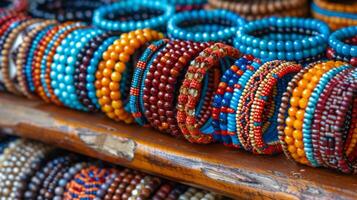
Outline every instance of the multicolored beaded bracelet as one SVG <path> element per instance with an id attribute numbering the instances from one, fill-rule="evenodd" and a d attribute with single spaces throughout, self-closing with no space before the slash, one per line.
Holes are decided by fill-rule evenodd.
<path id="1" fill-rule="evenodd" d="M 232 144 L 231 138 L 228 134 L 227 126 L 228 122 L 227 117 L 229 112 L 230 114 L 233 109 L 229 109 L 229 105 L 232 98 L 235 85 L 238 80 L 245 71 L 247 69 L 246 66 L 251 64 L 255 58 L 249 55 L 246 55 L 236 61 L 234 65 L 233 65 L 222 75 L 221 80 L 215 93 L 212 104 L 212 125 L 215 131 L 213 135 L 216 141 L 222 140 L 225 145 L 230 146 L 231 144 L 240 149 L 240 145 Z"/>
<path id="2" fill-rule="evenodd" d="M 29 89 L 26 80 L 26 73 L 25 69 L 27 57 L 29 55 L 31 43 L 35 39 L 36 35 L 40 33 L 43 30 L 55 24 L 56 22 L 54 21 L 48 20 L 40 23 L 34 28 L 32 30 L 25 34 L 23 41 L 25 41 L 20 45 L 19 49 L 19 53 L 16 55 L 17 77 L 17 81 L 19 85 L 20 92 L 28 98 L 32 99 L 36 98 L 35 97 Z"/>
<path id="3" fill-rule="evenodd" d="M 40 22 L 40 20 L 38 19 L 30 19 L 23 22 L 17 26 L 17 27 L 10 31 L 6 38 L 5 42 L 2 49 L 2 57 L 1 61 L 2 71 L 2 75 L 3 81 L 7 90 L 8 91 L 14 94 L 21 95 L 19 87 L 18 83 L 13 82 L 17 80 L 16 77 L 17 73 L 16 72 L 17 67 L 16 66 L 15 61 L 12 56 L 14 52 L 15 52 L 19 49 L 18 48 L 23 41 L 22 32 L 28 30 L 27 28 L 32 25 Z"/>
<path id="4" fill-rule="evenodd" d="M 180 128 L 186 139 L 191 142 L 196 143 L 209 143 L 213 141 L 212 135 L 203 133 L 200 129 L 202 127 L 197 127 L 196 120 L 196 109 L 197 104 L 200 100 L 200 95 L 202 88 L 202 83 L 205 75 L 211 70 L 214 72 L 219 72 L 219 60 L 225 57 L 237 58 L 239 55 L 239 51 L 227 45 L 220 43 L 216 43 L 202 51 L 196 59 L 192 61 L 190 66 L 188 69 L 181 87 L 177 105 L 177 121 Z"/>
<path id="5" fill-rule="evenodd" d="M 106 113 L 108 117 L 119 121 L 123 121 L 127 123 L 133 123 L 133 118 L 130 113 L 129 103 L 124 99 L 122 99 L 119 88 L 126 83 L 122 83 L 122 76 L 126 73 L 127 69 L 126 64 L 130 62 L 130 56 L 134 55 L 135 52 L 147 42 L 148 42 L 163 38 L 161 33 L 148 29 L 144 29 L 142 30 L 138 30 L 127 33 L 121 35 L 120 39 L 116 40 L 108 49 L 107 51 L 103 53 L 103 59 L 99 65 L 96 74 L 96 81 L 95 85 L 97 90 L 97 94 L 102 111 Z M 114 90 L 111 89 L 110 85 L 115 85 Z"/>
<path id="6" fill-rule="evenodd" d="M 333 77 L 326 85 L 319 97 L 316 103 L 316 107 L 314 112 L 313 114 L 313 118 L 311 128 L 311 132 L 312 144 L 313 154 L 314 158 L 319 165 L 324 165 L 324 163 L 321 157 L 320 150 L 320 125 L 321 119 L 322 121 L 324 107 L 326 106 L 326 102 L 329 97 L 331 93 L 333 88 L 335 88 L 338 83 L 339 83 L 350 73 L 351 69 L 347 70 L 345 70 Z"/>
<path id="7" fill-rule="evenodd" d="M 317 102 L 327 83 L 335 76 L 342 71 L 347 69 L 351 67 L 349 66 L 340 66 L 342 67 L 335 68 L 329 71 L 322 76 L 319 82 L 315 88 L 312 92 L 307 105 L 304 116 L 302 132 L 303 136 L 305 154 L 309 162 L 313 164 L 313 166 L 318 166 L 320 165 L 314 157 L 313 150 L 312 137 L 311 130 L 311 125 L 313 121 L 313 118 L 314 112 L 316 108 Z"/>
<path id="8" fill-rule="evenodd" d="M 354 161 L 350 162 L 344 151 L 345 143 L 346 139 L 346 135 L 349 131 L 349 127 L 351 126 L 351 118 L 350 118 L 352 109 L 351 105 L 356 97 L 355 93 L 357 85 L 357 71 L 353 70 L 349 75 L 349 77 L 343 81 L 338 83 L 332 90 L 331 94 L 326 102 L 326 106 L 323 112 L 324 113 L 328 114 L 328 116 L 324 117 L 320 123 L 320 153 L 324 161 L 325 165 L 339 170 L 345 173 L 357 173 L 357 167 Z"/>
<path id="9" fill-rule="evenodd" d="M 64 200 L 65 199 L 72 199 L 76 200 L 85 199 L 93 199 L 97 197 L 97 191 L 101 188 L 99 187 L 107 181 L 107 179 L 111 179 L 111 175 L 117 173 L 117 170 L 108 168 L 100 168 L 93 165 L 87 168 L 83 169 L 76 174 L 73 180 L 66 185 L 66 190 L 63 195 Z"/>
<path id="10" fill-rule="evenodd" d="M 119 31 L 124 32 L 133 31 L 139 29 L 150 28 L 160 30 L 165 30 L 166 23 L 169 19 L 174 13 L 175 9 L 172 5 L 165 3 L 161 1 L 154 1 L 145 0 L 141 1 L 135 1 L 134 3 L 130 1 L 124 1 L 115 3 L 108 5 L 103 6 L 95 10 L 93 18 L 93 25 L 101 29 L 109 31 Z M 129 15 L 133 16 L 135 13 L 145 18 L 141 20 L 142 21 L 133 19 L 133 20 L 121 19 L 124 18 L 120 15 Z M 107 19 L 109 13 L 114 16 L 121 16 L 115 18 L 120 20 L 118 21 Z M 147 19 L 144 17 L 153 12 L 155 15 Z"/>
<path id="11" fill-rule="evenodd" d="M 256 57 L 262 59 L 273 60 L 277 59 L 281 60 L 296 61 L 305 60 L 321 54 L 325 51 L 328 37 L 330 33 L 329 28 L 325 23 L 317 20 L 310 19 L 290 18 L 292 17 L 282 18 L 270 17 L 248 23 L 241 28 L 237 33 L 234 44 L 243 54 L 251 54 Z M 287 34 L 290 32 L 299 34 L 302 33 L 305 35 L 304 39 L 273 40 L 262 39 L 257 33 L 263 31 L 268 28 L 269 32 L 279 32 Z"/>
<path id="12" fill-rule="evenodd" d="M 231 12 L 224 10 L 202 10 L 198 11 L 183 12 L 176 14 L 170 19 L 167 26 L 168 28 L 168 35 L 170 38 L 200 42 L 206 42 L 210 41 L 215 42 L 222 42 L 232 44 L 233 38 L 239 27 L 245 24 L 245 20 L 237 15 Z"/>
<path id="13" fill-rule="evenodd" d="M 292 132 L 292 136 L 285 137 L 285 141 L 288 145 L 288 149 L 294 159 L 303 164 L 312 165 L 315 163 L 310 163 L 306 156 L 306 155 L 303 144 L 298 147 L 293 144 L 294 140 L 303 141 L 303 135 L 302 131 L 303 125 L 303 121 L 308 102 L 312 92 L 318 83 L 322 75 L 331 69 L 342 65 L 342 62 L 337 61 L 337 62 L 330 61 L 320 64 L 316 64 L 313 68 L 309 69 L 307 73 L 304 74 L 303 78 L 298 82 L 298 86 L 293 90 L 293 95 L 290 100 L 291 107 L 288 109 L 293 111 L 288 112 L 288 116 L 285 121 L 286 125 Z M 301 146 L 304 148 L 300 148 Z"/>
<path id="14" fill-rule="evenodd" d="M 281 64 L 276 68 L 272 69 L 272 70 L 268 75 L 264 77 L 263 82 L 259 86 L 257 90 L 254 98 L 252 107 L 250 112 L 249 135 L 250 140 L 253 147 L 255 151 L 261 154 L 273 154 L 281 152 L 281 147 L 278 139 L 276 130 L 277 124 L 277 117 L 280 103 L 282 95 L 285 90 L 287 83 L 291 80 L 292 76 L 299 72 L 303 66 L 292 63 L 287 62 Z M 266 117 L 266 112 L 272 112 L 274 113 L 271 118 Z M 273 101 L 277 105 L 275 106 L 270 103 L 273 99 Z M 274 90 L 278 90 L 276 94 L 274 94 Z M 272 100 L 268 101 L 270 97 Z"/>
<path id="15" fill-rule="evenodd" d="M 143 102 L 142 94 L 143 92 L 144 76 L 148 73 L 145 73 L 146 69 L 149 68 L 151 61 L 155 55 L 170 41 L 167 39 L 163 39 L 154 42 L 147 47 L 140 58 L 136 65 L 134 70 L 133 77 L 130 90 L 130 110 L 135 120 L 139 125 L 143 126 L 147 126 L 147 120 L 144 113 Z"/>

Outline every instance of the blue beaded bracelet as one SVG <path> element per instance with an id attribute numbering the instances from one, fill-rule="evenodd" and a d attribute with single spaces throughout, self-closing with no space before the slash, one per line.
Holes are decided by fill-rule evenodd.
<path id="1" fill-rule="evenodd" d="M 156 41 L 151 44 L 143 53 L 140 59 L 137 63 L 133 74 L 133 77 L 130 90 L 130 101 L 129 103 L 130 107 L 130 111 L 132 114 L 135 120 L 139 125 L 144 126 L 148 125 L 147 119 L 145 117 L 144 111 L 145 111 L 142 100 L 142 94 L 143 94 L 142 90 L 145 78 L 144 77 L 146 73 L 145 73 L 147 68 L 148 70 L 150 65 L 149 65 L 157 53 L 167 44 L 169 40 L 165 39 L 162 40 Z"/>
<path id="2" fill-rule="evenodd" d="M 80 103 L 77 96 L 74 85 L 73 76 L 75 71 L 74 66 L 76 62 L 78 53 L 90 39 L 104 32 L 96 29 L 80 29 L 74 31 L 65 38 L 62 42 L 59 48 L 57 48 L 56 53 L 54 57 L 54 61 L 51 67 L 52 70 L 51 75 L 51 79 L 56 81 L 51 81 L 51 85 L 54 89 L 55 94 L 58 98 L 64 105 L 74 109 L 80 110 L 87 111 L 87 108 Z"/>
<path id="3" fill-rule="evenodd" d="M 90 61 L 90 63 L 87 69 L 87 74 L 86 79 L 87 85 L 86 83 L 86 88 L 88 92 L 88 96 L 91 100 L 94 106 L 95 105 L 97 109 L 100 109 L 100 107 L 97 96 L 96 97 L 95 80 L 95 74 L 97 70 L 98 65 L 102 58 L 103 53 L 104 53 L 111 44 L 113 44 L 116 39 L 119 39 L 116 37 L 110 37 L 103 42 L 95 52 L 93 56 Z"/>
<path id="4" fill-rule="evenodd" d="M 328 37 L 330 33 L 329 28 L 324 22 L 312 19 L 305 19 L 289 17 L 284 18 L 270 17 L 248 23 L 241 28 L 238 31 L 234 41 L 234 46 L 242 52 L 246 54 L 251 54 L 258 58 L 269 60 L 279 59 L 280 60 L 293 60 L 298 61 L 321 54 L 325 51 Z M 275 33 L 289 35 L 293 33 L 305 34 L 305 37 L 301 38 L 301 36 L 282 37 L 280 36 L 276 38 L 280 40 L 270 40 L 263 36 L 256 36 L 257 32 L 267 30 Z"/>
<path id="5" fill-rule="evenodd" d="M 227 114 L 227 121 L 228 121 L 227 125 L 227 129 L 228 133 L 231 137 L 233 145 L 238 146 L 241 144 L 236 133 L 237 129 L 236 124 L 237 124 L 236 119 L 236 113 L 241 94 L 242 94 L 244 88 L 249 79 L 254 73 L 261 65 L 260 63 L 254 62 L 250 65 L 246 65 L 247 69 L 246 70 L 243 74 L 238 80 L 238 82 L 234 85 L 234 89 L 232 97 L 230 102 L 229 107 L 233 112 Z"/>
<path id="6" fill-rule="evenodd" d="M 337 68 L 332 69 L 326 73 L 321 77 L 319 82 L 311 94 L 306 108 L 305 111 L 302 131 L 303 135 L 304 149 L 306 156 L 309 161 L 313 166 L 317 167 L 322 165 L 322 163 L 318 163 L 314 156 L 313 150 L 312 135 L 312 128 L 311 128 L 314 118 L 313 120 L 314 113 L 316 109 L 317 103 L 320 96 L 326 86 L 331 79 L 339 73 L 347 69 L 349 69 L 352 67 L 349 65 L 344 65 Z"/>
<path id="7" fill-rule="evenodd" d="M 145 0 L 139 1 L 136 0 L 132 1 L 122 1 L 108 5 L 103 6 L 95 10 L 93 17 L 93 25 L 101 29 L 109 31 L 116 31 L 127 32 L 139 29 L 150 28 L 158 30 L 164 30 L 169 19 L 175 12 L 175 8 L 171 5 L 158 1 Z M 131 20 L 125 21 L 115 21 L 107 19 L 106 18 L 109 14 L 114 15 L 119 14 L 126 15 L 132 15 L 133 12 L 137 12 L 141 10 L 150 10 L 161 13 L 160 15 L 147 19 L 140 21 Z M 145 14 L 139 13 L 143 16 Z"/>
<path id="8" fill-rule="evenodd" d="M 354 37 L 357 35 L 357 26 L 353 26 L 351 27 L 347 27 L 336 31 L 332 33 L 330 37 L 328 42 L 330 47 L 337 53 L 343 56 L 348 57 L 357 57 L 357 46 L 355 45 L 350 45 L 346 43 L 343 42 L 343 40 L 347 38 Z"/>
<path id="9" fill-rule="evenodd" d="M 202 10 L 198 11 L 194 11 L 184 12 L 176 14 L 169 20 L 168 25 L 168 35 L 170 38 L 200 42 L 206 42 L 210 41 L 219 42 L 232 43 L 232 40 L 237 31 L 239 27 L 245 24 L 245 20 L 236 14 L 226 10 Z"/>

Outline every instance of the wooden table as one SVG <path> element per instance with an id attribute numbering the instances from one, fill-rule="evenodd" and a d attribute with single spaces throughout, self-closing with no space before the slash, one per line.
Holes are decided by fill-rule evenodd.
<path id="1" fill-rule="evenodd" d="M 40 101 L 32 101 L 6 94 L 0 94 L 0 127 L 8 133 L 40 141 L 96 158 L 143 171 L 190 185 L 210 190 L 236 198 L 261 199 L 357 199 L 357 175 L 344 175 L 328 169 L 317 169 L 300 165 L 286 159 L 284 155 L 274 156 L 258 156 L 239 150 L 231 149 L 218 144 L 208 145 L 191 144 L 183 140 L 179 140 L 158 132 L 149 128 L 142 128 L 135 125 L 127 125 L 113 121 L 100 114 L 86 113 L 71 110 L 44 103 Z"/>

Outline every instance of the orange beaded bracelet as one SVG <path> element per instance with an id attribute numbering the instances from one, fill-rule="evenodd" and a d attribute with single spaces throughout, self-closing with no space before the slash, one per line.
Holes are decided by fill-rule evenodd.
<path id="1" fill-rule="evenodd" d="M 328 62 L 316 64 L 313 68 L 309 69 L 303 76 L 303 78 L 299 81 L 297 86 L 293 90 L 292 96 L 290 99 L 290 103 L 291 107 L 288 109 L 288 116 L 285 121 L 286 126 L 284 131 L 286 135 L 284 139 L 288 146 L 288 150 L 294 160 L 303 164 L 311 165 L 306 157 L 304 149 L 302 129 L 305 111 L 310 97 L 312 92 L 318 83 L 322 75 L 331 69 L 339 66 L 343 63 L 339 61 L 328 61 Z"/>
<path id="2" fill-rule="evenodd" d="M 122 34 L 119 39 L 114 42 L 103 54 L 102 60 L 99 64 L 96 74 L 96 80 L 95 84 L 97 97 L 102 110 L 108 117 L 118 121 L 123 121 L 126 123 L 132 123 L 134 120 L 130 112 L 126 112 L 122 95 L 120 92 L 122 76 L 125 72 L 127 68 L 126 66 L 130 61 L 130 57 L 133 56 L 136 51 L 146 43 L 155 40 L 163 38 L 163 34 L 150 29 L 142 29 Z"/>

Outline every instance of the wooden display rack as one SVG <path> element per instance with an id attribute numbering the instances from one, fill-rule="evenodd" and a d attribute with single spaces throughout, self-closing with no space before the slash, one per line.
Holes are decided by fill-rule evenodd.
<path id="1" fill-rule="evenodd" d="M 0 127 L 9 133 L 51 144 L 86 155 L 118 164 L 198 187 L 211 190 L 225 195 L 237 198 L 258 199 L 357 199 L 357 175 L 344 175 L 328 169 L 317 169 L 300 165 L 286 159 L 284 155 L 274 156 L 260 156 L 229 148 L 217 144 L 211 145 L 201 145 L 191 144 L 183 140 L 179 140 L 158 132 L 149 128 L 143 128 L 133 125 L 127 125 L 113 121 L 100 114 L 89 114 L 58 107 L 38 101 L 32 101 L 6 94 L 0 94 Z"/>

